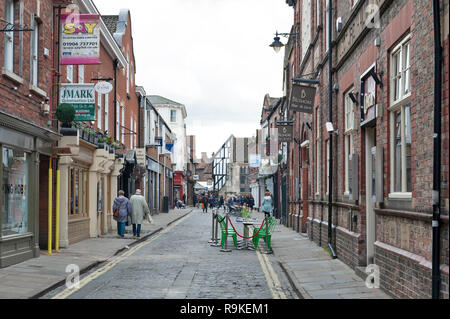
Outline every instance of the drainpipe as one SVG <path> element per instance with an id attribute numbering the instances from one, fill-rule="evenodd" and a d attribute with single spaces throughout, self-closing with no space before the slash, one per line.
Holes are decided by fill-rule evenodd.
<path id="1" fill-rule="evenodd" d="M 439 227 L 440 215 L 440 195 L 441 173 L 441 100 L 442 80 L 441 71 L 442 53 L 440 31 L 440 0 L 433 0 L 434 42 L 435 67 L 434 76 L 434 140 L 433 163 L 433 188 L 432 197 L 433 207 L 432 230 L 433 237 L 432 248 L 432 299 L 439 299 L 440 291 L 440 231 Z"/>
<path id="2" fill-rule="evenodd" d="M 332 182 L 333 178 L 333 158 L 332 154 L 333 144 L 333 132 L 329 132 L 329 178 L 328 183 L 329 187 L 328 194 L 328 247 L 332 255 L 333 259 L 337 258 L 335 251 L 332 244 L 332 200 L 333 186 Z M 332 0 L 328 0 L 328 8 L 329 12 L 328 21 L 328 54 L 329 76 L 328 87 L 329 97 L 328 95 L 329 103 L 329 120 L 332 124 L 333 120 L 332 102 L 333 94 L 333 81 L 332 58 L 332 19 Z"/>

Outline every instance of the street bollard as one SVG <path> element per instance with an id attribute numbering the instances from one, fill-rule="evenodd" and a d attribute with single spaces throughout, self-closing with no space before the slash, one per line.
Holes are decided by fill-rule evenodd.
<path id="1" fill-rule="evenodd" d="M 269 229 L 268 220 L 268 214 L 265 214 L 266 231 L 265 233 L 266 241 L 266 245 L 267 249 L 262 253 L 267 254 L 271 254 L 273 253 L 271 249 L 269 248 L 268 241 L 268 227 Z"/>
<path id="2" fill-rule="evenodd" d="M 229 213 L 226 213 L 226 217 L 225 215 L 226 220 L 225 237 L 225 247 L 220 250 L 220 251 L 225 252 L 231 252 L 230 248 L 229 250 L 227 246 L 228 236 L 228 225 L 229 217 Z"/>
<path id="3" fill-rule="evenodd" d="M 219 218 L 219 214 L 217 212 L 215 220 L 215 236 L 212 244 L 210 245 L 215 247 L 220 246 L 219 242 L 218 231 Z"/>
<path id="4" fill-rule="evenodd" d="M 217 219 L 217 211 L 213 209 L 212 212 L 212 222 L 211 235 L 211 239 L 207 242 L 209 243 L 213 243 L 214 241 L 215 236 L 214 231 L 214 221 L 216 217 Z"/>

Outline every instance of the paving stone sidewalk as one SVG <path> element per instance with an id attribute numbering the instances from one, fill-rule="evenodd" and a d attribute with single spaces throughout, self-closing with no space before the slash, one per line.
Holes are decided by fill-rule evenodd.
<path id="1" fill-rule="evenodd" d="M 332 259 L 330 255 L 325 250 L 309 239 L 306 235 L 297 233 L 297 232 L 278 223 L 275 228 L 272 237 L 272 248 L 274 256 L 281 264 L 293 282 L 295 287 L 305 299 L 390 299 L 392 298 L 380 289 L 370 289 L 366 287 L 364 280 L 355 273 L 355 271 L 338 259 Z M 253 216 L 263 219 L 263 214 L 258 213 L 254 213 Z"/>
<path id="2" fill-rule="evenodd" d="M 193 208 L 171 210 L 167 213 L 162 213 L 153 215 L 153 224 L 142 224 L 141 238 L 133 238 L 131 228 L 131 226 L 126 228 L 125 238 L 119 238 L 115 230 L 108 234 L 97 238 L 88 239 L 72 245 L 66 249 L 60 249 L 60 252 L 48 255 L 46 251 L 42 251 L 41 256 L 0 270 L 0 299 L 22 299 L 35 298 L 52 289 L 64 284 L 67 276 L 66 267 L 71 264 L 76 264 L 79 268 L 81 274 L 89 270 L 112 257 L 118 253 L 126 249 L 145 239 L 152 234 L 166 227 L 173 222 L 191 212 Z"/>

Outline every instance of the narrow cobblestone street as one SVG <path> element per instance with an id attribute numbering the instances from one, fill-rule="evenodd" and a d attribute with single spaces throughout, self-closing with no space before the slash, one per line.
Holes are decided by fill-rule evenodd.
<path id="1" fill-rule="evenodd" d="M 107 299 L 111 298 L 150 299 L 216 299 L 220 298 L 255 299 L 286 299 L 298 298 L 281 269 L 272 255 L 261 256 L 260 251 L 238 250 L 232 247 L 232 241 L 229 237 L 228 245 L 232 252 L 221 252 L 219 247 L 213 247 L 207 242 L 211 237 L 211 213 L 204 214 L 196 208 L 192 213 L 176 222 L 165 230 L 131 249 L 130 254 L 116 263 L 111 267 L 107 264 L 91 271 L 80 279 L 80 290 L 69 290 L 64 287 L 47 294 L 44 298 Z M 98 272 L 102 272 L 100 276 L 90 279 Z"/>

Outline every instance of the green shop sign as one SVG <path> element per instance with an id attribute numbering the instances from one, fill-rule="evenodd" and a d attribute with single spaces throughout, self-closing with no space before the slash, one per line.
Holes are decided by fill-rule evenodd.
<path id="1" fill-rule="evenodd" d="M 60 90 L 60 104 L 68 104 L 72 105 L 75 109 L 76 113 L 74 121 L 76 122 L 85 121 L 95 121 L 95 90 L 93 84 L 72 84 L 62 83 Z"/>

